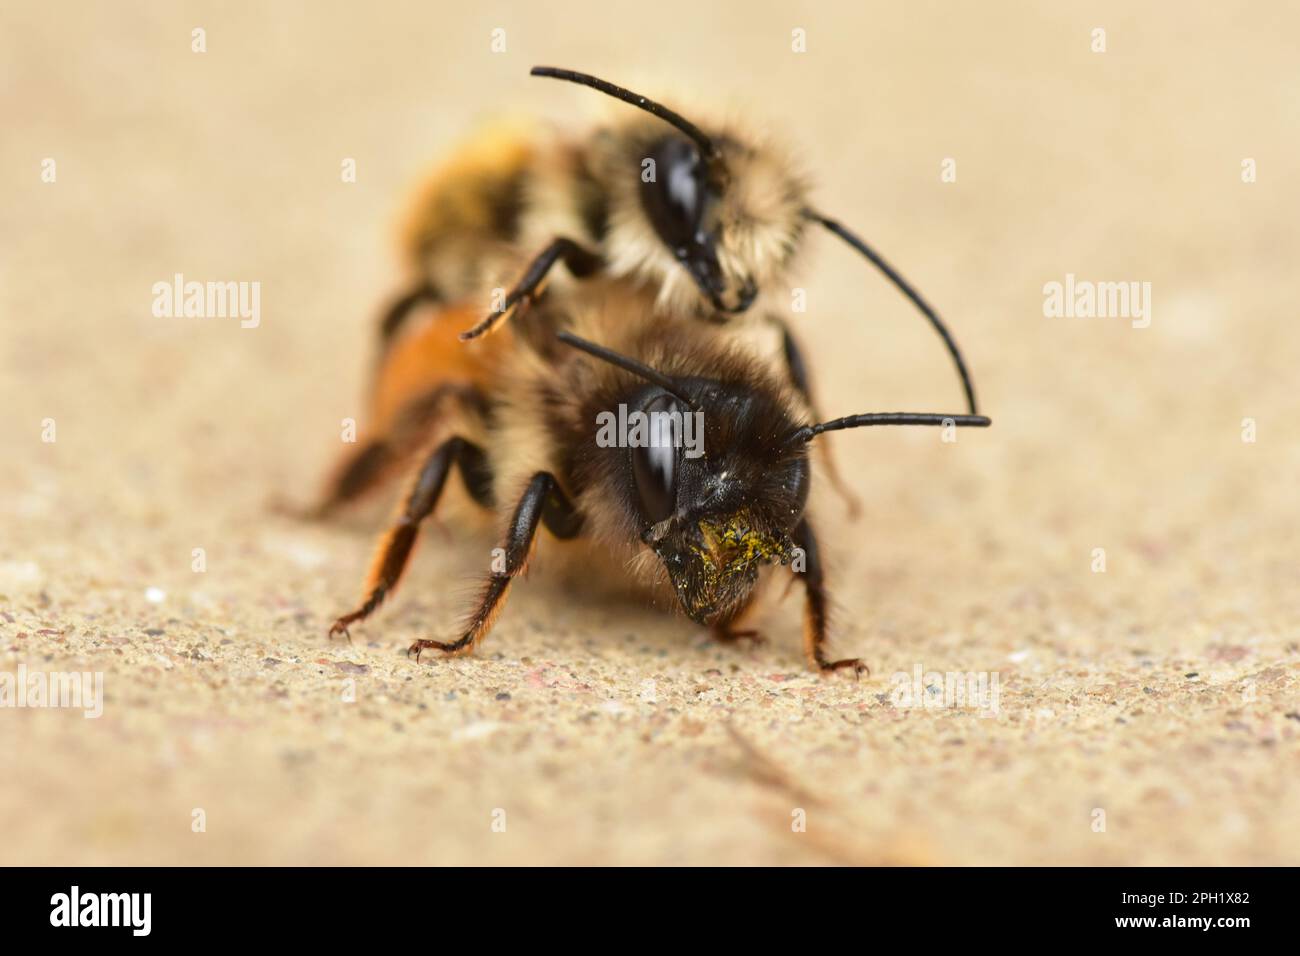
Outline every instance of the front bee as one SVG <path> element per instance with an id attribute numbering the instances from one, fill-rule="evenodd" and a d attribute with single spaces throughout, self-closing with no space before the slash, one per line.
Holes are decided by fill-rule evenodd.
<path id="1" fill-rule="evenodd" d="M 988 426 L 983 416 L 894 413 L 858 415 L 818 424 L 805 423 L 786 389 L 762 365 L 732 348 L 718 349 L 699 328 L 680 323 L 633 341 L 634 350 L 658 363 L 653 365 L 561 331 L 558 340 L 635 377 L 632 383 L 622 377 L 594 387 L 577 421 L 598 420 L 616 407 L 641 413 L 651 423 L 642 438 L 614 448 L 607 442 L 581 442 L 581 423 L 563 437 L 580 442 L 573 474 L 577 498 L 609 536 L 633 537 L 655 555 L 684 614 L 725 641 L 742 633 L 735 627 L 755 596 L 761 569 L 767 565 L 790 566 L 806 586 L 805 651 L 811 665 L 823 671 L 863 667 L 857 659 L 831 660 L 823 653 L 827 630 L 827 602 L 819 545 L 806 511 L 812 473 L 808 443 L 824 432 L 873 425 L 925 425 Z M 689 423 L 696 422 L 694 441 Z"/>
<path id="2" fill-rule="evenodd" d="M 529 344 L 520 341 L 499 351 L 499 363 L 479 379 L 451 366 L 438 374 L 458 386 L 454 417 L 428 423 L 423 435 L 426 451 L 396 521 L 380 542 L 360 605 L 334 622 L 334 635 L 369 616 L 395 589 L 417 540 L 420 524 L 436 509 L 451 472 L 458 470 L 473 500 L 502 517 L 504 566 L 485 576 L 478 601 L 454 640 L 419 639 L 409 648 L 417 658 L 425 649 L 457 654 L 472 650 L 493 627 L 515 579 L 525 570 L 541 527 L 557 538 L 586 545 L 590 565 L 632 568 L 656 594 L 669 589 L 684 614 L 725 641 L 742 635 L 736 625 L 756 595 L 765 565 L 787 565 L 805 586 L 804 649 L 811 666 L 825 672 L 863 667 L 856 659 L 833 660 L 826 655 L 828 598 L 816 535 L 806 511 L 812 469 L 808 443 L 824 432 L 870 425 L 930 425 L 987 426 L 990 420 L 979 416 L 894 413 L 861 415 L 810 424 L 795 389 L 715 327 L 684 319 L 665 323 L 645 297 L 619 283 L 590 283 L 572 295 L 538 303 L 537 325 L 555 330 Z M 432 328 L 445 328 L 461 314 L 454 310 L 431 321 Z M 598 344 L 577 332 L 616 341 L 623 352 Z M 444 337 L 429 347 L 428 355 L 447 355 Z"/>
<path id="3" fill-rule="evenodd" d="M 804 513 L 809 487 L 809 466 L 804 446 L 783 443 L 778 436 L 796 430 L 785 403 L 753 383 L 754 371 L 749 383 L 692 377 L 673 383 L 647 385 L 627 395 L 601 389 L 592 395 L 584 411 L 598 420 L 613 413 L 601 406 L 614 405 L 650 424 L 624 444 L 599 440 L 576 458 L 575 478 L 579 488 L 605 488 L 625 519 L 625 532 L 658 556 L 685 613 L 700 625 L 715 626 L 740 614 L 763 564 L 787 563 L 796 550 L 791 535 L 792 522 Z M 563 331 L 561 340 L 585 351 L 592 345 Z"/>

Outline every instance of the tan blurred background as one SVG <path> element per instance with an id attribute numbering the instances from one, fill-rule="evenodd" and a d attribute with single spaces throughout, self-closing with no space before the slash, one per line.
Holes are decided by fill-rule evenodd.
<path id="1" fill-rule="evenodd" d="M 0 311 L 4 368 L 0 388 L 0 660 L 14 668 L 105 671 L 107 703 L 99 721 L 58 710 L 1 710 L 3 863 L 817 863 L 1299 863 L 1300 593 L 1296 586 L 1300 334 L 1294 317 L 1300 130 L 1296 12 L 1277 4 L 618 3 L 464 4 L 6 2 L 0 14 Z M 819 681 L 799 659 L 797 599 L 772 604 L 761 623 L 770 644 L 751 652 L 720 648 L 682 620 L 586 594 L 545 574 L 548 543 L 479 658 L 417 665 L 401 656 L 409 641 L 450 627 L 486 542 L 433 531 L 397 599 L 347 647 L 323 639 L 329 620 L 353 599 L 387 500 L 327 528 L 294 524 L 267 512 L 271 494 L 306 498 L 337 448 L 340 418 L 356 415 L 376 306 L 397 280 L 392 224 L 427 164 L 494 112 L 536 113 L 575 124 L 604 107 L 595 94 L 526 76 L 533 63 L 567 66 L 731 106 L 781 132 L 817 179 L 819 205 L 859 229 L 940 307 L 963 344 L 994 427 L 941 446 L 932 432 L 855 433 L 837 441 L 839 460 L 867 503 L 855 525 L 832 497 L 821 502 L 838 608 L 837 648 L 870 661 L 870 680 Z M 943 352 L 919 316 L 873 271 L 826 237 L 808 269 L 809 314 L 798 317 L 827 411 L 959 410 L 959 393 Z M 193 279 L 260 281 L 262 324 L 153 318 L 151 286 L 179 272 Z M 998 672 L 1001 715 L 892 707 L 892 674 L 927 669 Z M 1152 283 L 1153 322 L 1043 317 L 1043 285 L 1066 277 Z M 190 52 L 193 28 L 206 30 L 207 53 Z M 492 29 L 505 29 L 507 52 L 490 53 Z M 793 809 L 807 810 L 807 833 L 791 832 Z M 807 53 L 791 52 L 792 29 L 806 30 Z M 956 159 L 957 182 L 940 182 L 943 159 Z M 357 183 L 340 182 L 346 157 L 357 160 Z M 194 547 L 206 549 L 207 572 L 191 572 Z M 56 160 L 57 182 L 41 182 L 43 159 Z"/>

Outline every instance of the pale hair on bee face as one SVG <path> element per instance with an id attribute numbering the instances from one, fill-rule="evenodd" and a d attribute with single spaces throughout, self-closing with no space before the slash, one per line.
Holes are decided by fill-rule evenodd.
<path id="1" fill-rule="evenodd" d="M 803 213 L 808 201 L 808 182 L 791 157 L 775 140 L 733 119 L 708 129 L 718 148 L 726 175 L 721 193 L 711 196 L 706 214 L 729 306 L 742 288 L 777 290 L 797 265 L 797 256 L 807 223 Z M 660 170 L 647 171 L 647 161 L 656 144 L 680 134 L 653 116 L 621 114 L 595 138 L 591 162 L 595 173 L 606 185 L 608 193 L 608 230 L 604 242 L 609 270 L 614 275 L 630 278 L 656 290 L 655 309 L 662 314 L 713 312 L 713 304 L 659 233 L 648 216 L 642 198 L 643 176 L 660 174 Z"/>

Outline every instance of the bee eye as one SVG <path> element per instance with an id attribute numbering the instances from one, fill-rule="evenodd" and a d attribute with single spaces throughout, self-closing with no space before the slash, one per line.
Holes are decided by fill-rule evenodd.
<path id="1" fill-rule="evenodd" d="M 651 154 L 654 164 L 654 181 L 642 181 L 641 190 L 642 204 L 654 228 L 664 242 L 674 250 L 682 249 L 693 242 L 702 217 L 705 193 L 699 155 L 695 146 L 684 139 L 672 138 L 662 142 Z"/>
<path id="2" fill-rule="evenodd" d="M 642 409 L 647 417 L 647 442 L 631 447 L 632 469 L 643 515 L 650 524 L 658 523 L 673 513 L 675 506 L 679 439 L 680 415 L 668 414 L 679 409 L 676 400 L 668 394 L 660 394 L 649 401 Z"/>

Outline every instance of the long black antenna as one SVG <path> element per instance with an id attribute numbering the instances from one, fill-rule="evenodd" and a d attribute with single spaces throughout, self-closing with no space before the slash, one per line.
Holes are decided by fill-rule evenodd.
<path id="1" fill-rule="evenodd" d="M 898 272 L 863 240 L 837 221 L 821 215 L 813 210 L 804 210 L 805 217 L 819 223 L 853 247 L 876 266 L 926 317 L 943 340 L 959 372 L 968 405 L 969 412 L 973 415 L 977 412 L 977 407 L 973 384 L 959 348 L 948 329 L 934 310 L 922 297 Z"/>
<path id="2" fill-rule="evenodd" d="M 801 427 L 790 436 L 786 443 L 806 443 L 816 436 L 825 432 L 877 425 L 914 425 L 972 427 L 989 427 L 992 419 L 981 415 L 964 415 L 896 412 L 892 413 L 867 413 L 848 416 L 826 422 Z"/>
<path id="3" fill-rule="evenodd" d="M 698 403 L 680 390 L 680 385 L 667 376 L 643 363 L 577 336 L 564 329 L 556 333 L 559 340 L 596 358 L 614 365 L 657 385 L 676 397 L 693 410 L 699 410 Z"/>
<path id="4" fill-rule="evenodd" d="M 719 153 L 713 141 L 695 125 L 677 113 L 648 98 L 591 75 L 565 69 L 541 66 L 531 68 L 530 75 L 560 79 L 590 87 L 637 107 L 671 124 L 690 138 L 699 146 L 705 159 L 711 162 L 718 159 Z"/>

